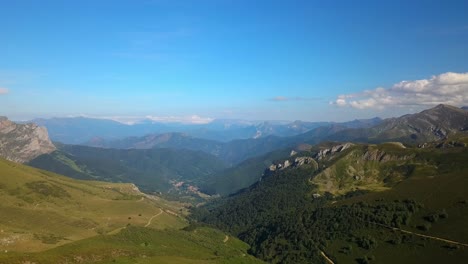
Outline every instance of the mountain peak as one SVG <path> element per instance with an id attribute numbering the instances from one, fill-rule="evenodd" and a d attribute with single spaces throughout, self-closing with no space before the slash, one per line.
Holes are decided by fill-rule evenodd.
<path id="1" fill-rule="evenodd" d="M 8 160 L 16 162 L 26 162 L 40 155 L 49 153 L 55 150 L 55 147 L 50 140 L 48 134 L 46 127 L 40 127 L 36 124 L 32 123 L 22 124 L 17 124 L 9 120 L 5 117 L 0 117 L 0 157 L 3 157 Z"/>
<path id="2" fill-rule="evenodd" d="M 432 108 L 423 111 L 420 113 L 427 113 L 434 114 L 436 113 L 444 115 L 450 113 L 456 113 L 454 112 L 460 113 L 465 115 L 466 113 L 466 111 L 464 109 L 454 106 L 446 104 L 440 104 Z"/>
<path id="3" fill-rule="evenodd" d="M 459 111 L 461 108 L 462 110 L 462 108 L 455 106 L 447 104 L 440 104 L 436 106 L 432 109 L 449 109 Z"/>

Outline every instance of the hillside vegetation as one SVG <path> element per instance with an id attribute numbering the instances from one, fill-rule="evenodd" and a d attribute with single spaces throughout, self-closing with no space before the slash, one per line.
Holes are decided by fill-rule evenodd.
<path id="1" fill-rule="evenodd" d="M 193 219 L 213 225 L 238 237 L 250 245 L 252 254 L 270 263 L 327 263 L 325 255 L 336 263 L 419 263 L 424 262 L 463 263 L 468 257 L 468 234 L 464 224 L 468 221 L 468 176 L 468 148 L 463 146 L 464 138 L 457 141 L 449 140 L 429 144 L 424 148 L 411 148 L 396 144 L 368 145 L 354 145 L 344 148 L 324 146 L 311 149 L 308 155 L 315 158 L 319 166 L 292 166 L 267 173 L 258 183 L 239 193 L 194 210 Z"/>
<path id="2" fill-rule="evenodd" d="M 261 156 L 248 159 L 235 166 L 215 173 L 206 178 L 203 182 L 200 182 L 200 187 L 202 191 L 208 194 L 217 194 L 225 196 L 236 192 L 242 189 L 246 188 L 255 183 L 261 178 L 266 168 L 273 162 L 288 155 L 290 152 L 289 148 L 282 150 L 277 150 Z"/>
<path id="3" fill-rule="evenodd" d="M 209 228 L 198 228 L 191 230 L 158 230 L 141 227 L 130 226 L 116 234 L 95 237 L 68 244 L 43 252 L 26 254 L 10 253 L 0 255 L 0 262 L 5 264 L 28 263 L 122 263 L 131 264 L 135 263 L 198 264 L 213 264 L 217 263 L 234 264 L 264 263 L 247 254 L 248 245 L 232 237 L 228 237 L 223 233 L 217 230 Z"/>
<path id="4" fill-rule="evenodd" d="M 28 163 L 29 165 L 79 179 L 90 179 L 117 182 L 132 182 L 144 191 L 149 192 L 166 192 L 171 190 L 176 191 L 173 186 L 177 182 L 183 182 L 187 185 L 194 185 L 208 175 L 220 171 L 225 168 L 225 164 L 213 156 L 202 152 L 186 150 L 164 149 L 108 149 L 68 145 L 59 145 L 60 150 L 50 154 L 40 156 Z"/>
<path id="5" fill-rule="evenodd" d="M 143 194 L 132 184 L 119 184 L 90 181 L 79 181 L 48 172 L 0 159 L 0 195 L 2 202 L 0 206 L 0 251 L 39 251 L 85 238 L 120 230 L 128 225 L 145 226 L 151 217 L 162 210 L 164 214 L 151 222 L 151 227 L 158 228 L 164 228 L 171 227 L 176 228 L 186 226 L 186 221 L 181 217 L 165 212 L 170 211 L 178 212 L 184 207 L 157 198 L 153 199 Z"/>
<path id="6" fill-rule="evenodd" d="M 215 229 L 201 227 L 181 229 L 187 226 L 185 207 L 181 204 L 141 193 L 134 184 L 124 184 L 76 180 L 38 169 L 0 159 L 0 195 L 2 202 L 0 206 L 0 263 L 262 263 L 247 254 L 248 245 Z"/>

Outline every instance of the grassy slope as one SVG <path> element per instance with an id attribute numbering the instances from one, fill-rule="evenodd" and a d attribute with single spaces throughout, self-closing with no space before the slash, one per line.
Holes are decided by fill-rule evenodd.
<path id="1" fill-rule="evenodd" d="M 214 229 L 200 228 L 190 231 L 179 230 L 188 224 L 184 217 L 185 211 L 181 205 L 156 197 L 146 196 L 141 193 L 131 184 L 122 184 L 75 180 L 45 171 L 0 159 L 0 196 L 2 202 L 0 206 L 0 263 L 64 263 L 190 263 L 258 263 L 258 261 L 247 254 L 248 245 L 232 237 L 224 243 L 225 234 Z"/>
<path id="2" fill-rule="evenodd" d="M 190 231 L 178 230 L 157 230 L 133 226 L 125 229 L 117 234 L 105 236 L 99 236 L 83 240 L 40 253 L 24 254 L 15 254 L 15 253 L 0 255 L 0 262 L 5 263 L 23 263 L 27 261 L 43 263 L 195 263 L 263 263 L 247 254 L 248 245 L 232 237 L 225 242 L 225 234 L 217 230 L 209 228 L 198 228 Z"/>
<path id="3" fill-rule="evenodd" d="M 90 181 L 79 181 L 4 160 L 0 160 L 0 195 L 2 202 L 0 206 L 0 250 L 35 251 L 46 249 L 95 235 L 110 232 L 130 224 L 142 226 L 147 224 L 148 220 L 161 209 L 176 211 L 180 210 L 175 203 L 169 204 L 162 200 L 157 201 L 146 198 L 130 184 L 118 184 Z M 186 220 L 165 212 L 150 225 L 155 228 L 176 227 L 183 227 Z"/>
<path id="4" fill-rule="evenodd" d="M 358 190 L 379 191 L 387 189 L 411 174 L 414 167 L 425 166 L 413 158 L 425 151 L 414 149 L 407 149 L 398 144 L 391 143 L 376 145 L 357 145 L 339 154 L 324 162 L 326 169 L 321 172 L 310 181 L 318 187 L 317 192 L 322 193 L 329 192 L 335 195 L 342 195 L 348 192 Z"/>

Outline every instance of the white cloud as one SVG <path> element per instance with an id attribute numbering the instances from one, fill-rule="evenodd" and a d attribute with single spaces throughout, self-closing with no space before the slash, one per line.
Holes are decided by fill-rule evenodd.
<path id="1" fill-rule="evenodd" d="M 398 106 L 418 106 L 427 105 L 448 104 L 457 106 L 468 105 L 468 73 L 459 73 L 447 72 L 427 79 L 410 81 L 402 81 L 389 88 L 384 88 L 380 87 L 373 90 L 366 90 L 360 93 L 339 95 L 335 101 L 330 103 L 339 106 L 350 106 L 354 108 L 361 109 L 373 108 L 378 109 L 383 109 L 387 107 Z"/>
<path id="2" fill-rule="evenodd" d="M 209 123 L 213 121 L 213 118 L 203 117 L 201 117 L 197 115 L 192 115 L 190 116 L 146 116 L 146 120 L 147 119 L 158 122 L 169 123 L 175 123 L 194 124 L 205 124 Z"/>
<path id="3" fill-rule="evenodd" d="M 4 94 L 8 94 L 9 93 L 9 89 L 0 87 L 0 95 Z"/>
<path id="4" fill-rule="evenodd" d="M 346 99 L 344 97 L 340 97 L 334 102 L 339 106 L 343 106 L 347 104 Z"/>
<path id="5" fill-rule="evenodd" d="M 116 121 L 121 123 L 129 125 L 133 125 L 141 122 L 147 120 L 164 123 L 173 123 L 194 124 L 206 124 L 211 122 L 215 119 L 207 117 L 201 117 L 197 115 L 185 116 L 155 116 L 149 115 L 145 116 L 117 115 L 99 115 L 101 116 L 82 114 L 72 115 L 65 116 L 70 118 L 73 117 L 84 117 L 89 118 L 104 119 Z"/>

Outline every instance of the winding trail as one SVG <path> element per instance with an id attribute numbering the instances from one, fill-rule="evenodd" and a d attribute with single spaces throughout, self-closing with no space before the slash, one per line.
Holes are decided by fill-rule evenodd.
<path id="1" fill-rule="evenodd" d="M 160 212 L 159 213 L 152 216 L 148 221 L 148 223 L 143 227 L 148 227 L 151 223 L 154 218 L 162 214 L 163 212 L 164 211 L 160 208 L 159 207 Z"/>
<path id="2" fill-rule="evenodd" d="M 321 254 L 329 264 L 336 264 L 322 251 L 320 251 Z"/>
<path id="3" fill-rule="evenodd" d="M 227 235 L 225 235 L 225 237 L 223 241 L 223 243 L 225 243 L 229 240 L 229 236 Z"/>
<path id="4" fill-rule="evenodd" d="M 432 236 L 416 233 L 398 228 L 385 225 L 377 223 L 371 222 L 369 222 L 369 223 L 384 227 L 395 231 L 399 231 L 403 233 L 411 234 L 417 236 L 427 238 L 444 242 L 461 246 L 468 247 L 468 244 L 451 240 L 446 239 Z"/>

